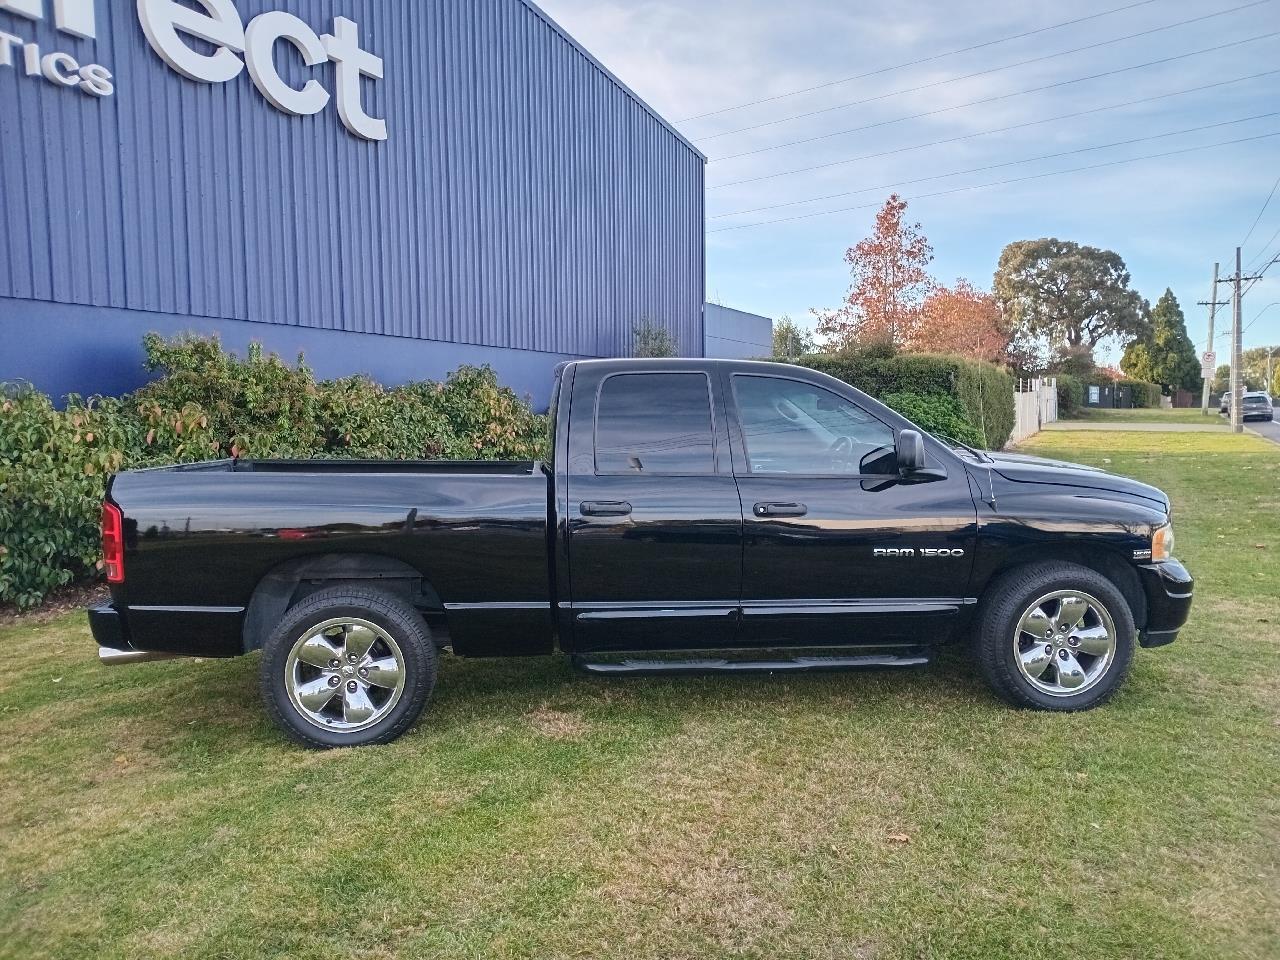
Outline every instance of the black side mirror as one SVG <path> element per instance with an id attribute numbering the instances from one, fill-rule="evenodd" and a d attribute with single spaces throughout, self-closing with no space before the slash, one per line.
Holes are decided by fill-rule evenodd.
<path id="1" fill-rule="evenodd" d="M 925 448 L 923 438 L 919 432 L 909 429 L 899 431 L 896 442 L 896 451 L 897 465 L 900 473 L 906 474 L 921 470 L 925 467 Z"/>

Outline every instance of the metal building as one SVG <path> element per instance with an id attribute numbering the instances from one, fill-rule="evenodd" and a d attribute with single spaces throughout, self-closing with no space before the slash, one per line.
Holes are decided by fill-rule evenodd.
<path id="1" fill-rule="evenodd" d="M 773 319 L 712 303 L 707 303 L 704 308 L 705 322 L 705 357 L 740 359 L 767 359 L 773 357 Z"/>
<path id="2" fill-rule="evenodd" d="M 438 377 L 462 363 L 490 363 L 504 381 L 542 401 L 553 363 L 565 358 L 627 354 L 635 322 L 649 320 L 669 327 L 685 355 L 703 353 L 704 156 L 528 0 L 195 0 L 0 0 L 0 380 L 25 378 L 46 392 L 119 393 L 142 381 L 140 340 L 145 331 L 218 333 L 233 350 L 255 340 L 289 358 L 301 350 L 321 377 L 366 372 L 385 382 Z"/>

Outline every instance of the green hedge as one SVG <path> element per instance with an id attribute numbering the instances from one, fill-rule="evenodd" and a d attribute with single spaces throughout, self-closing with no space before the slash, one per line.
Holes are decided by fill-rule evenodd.
<path id="1" fill-rule="evenodd" d="M 875 349 L 861 352 L 814 355 L 801 358 L 795 363 L 832 375 L 881 400 L 893 394 L 911 394 L 919 396 L 942 395 L 956 398 L 968 421 L 978 429 L 982 441 L 976 445 L 995 450 L 1002 449 L 1012 432 L 1015 418 L 1014 378 L 1007 370 L 990 363 L 946 355 L 924 354 L 892 354 Z"/>
<path id="2" fill-rule="evenodd" d="M 982 434 L 970 421 L 958 399 L 942 394 L 891 393 L 881 398 L 882 402 L 926 431 L 935 435 L 956 440 L 971 446 L 981 447 L 986 444 Z"/>
<path id="3" fill-rule="evenodd" d="M 1077 414 L 1084 405 L 1085 399 L 1085 385 L 1083 381 L 1071 374 L 1055 374 L 1059 417 L 1065 418 Z"/>
<path id="4" fill-rule="evenodd" d="M 1161 406 L 1162 390 L 1159 384 L 1133 379 L 1122 379 L 1115 382 L 1117 387 L 1125 387 L 1130 389 L 1132 406 L 1136 408 L 1157 408 Z"/>
<path id="5" fill-rule="evenodd" d="M 0 395 L 0 605 L 35 606 L 54 588 L 94 575 L 99 561 L 99 510 L 107 475 L 120 469 L 233 456 L 494 459 L 530 459 L 543 455 L 546 421 L 499 381 L 491 368 L 460 367 L 443 382 L 420 382 L 389 389 L 361 376 L 318 383 L 301 358 L 292 366 L 252 346 L 245 360 L 224 352 L 216 339 L 146 337 L 147 366 L 163 376 L 123 398 L 69 398 L 65 409 L 57 410 L 48 397 L 27 387 L 7 386 Z"/>

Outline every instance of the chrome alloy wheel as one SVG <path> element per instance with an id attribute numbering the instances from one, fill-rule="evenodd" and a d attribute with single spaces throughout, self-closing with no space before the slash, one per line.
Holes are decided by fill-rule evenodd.
<path id="1" fill-rule="evenodd" d="M 321 729 L 345 733 L 367 729 L 385 718 L 400 700 L 405 686 L 405 660 L 401 649 L 385 630 L 366 620 L 355 618 L 338 618 L 325 621 L 308 630 L 291 648 L 285 666 L 285 687 L 291 702 L 304 718 Z"/>
<path id="2" fill-rule="evenodd" d="M 1094 597 L 1080 591 L 1060 590 L 1048 594 L 1033 602 L 1023 613 L 1014 632 L 1013 651 L 1021 674 L 1036 689 L 1050 696 L 1063 697 L 1078 695 L 1101 681 L 1114 661 L 1116 652 L 1116 630 L 1113 619 L 1103 604 Z"/>

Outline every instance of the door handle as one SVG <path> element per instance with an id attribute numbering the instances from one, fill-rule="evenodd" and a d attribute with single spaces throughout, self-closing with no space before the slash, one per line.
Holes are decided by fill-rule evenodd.
<path id="1" fill-rule="evenodd" d="M 755 515 L 761 517 L 799 517 L 807 515 L 807 505 L 800 503 L 790 502 L 788 503 L 757 503 L 754 507 Z"/>
<path id="2" fill-rule="evenodd" d="M 629 516 L 633 509 L 630 503 L 623 501 L 582 501 L 580 505 L 580 513 L 585 516 Z"/>

